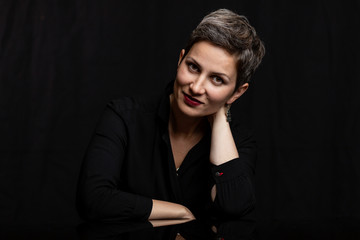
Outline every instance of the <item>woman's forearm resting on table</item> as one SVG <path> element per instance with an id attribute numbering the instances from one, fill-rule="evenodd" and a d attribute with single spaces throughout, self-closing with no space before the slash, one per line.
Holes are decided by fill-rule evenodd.
<path id="1" fill-rule="evenodd" d="M 152 200 L 153 204 L 149 219 L 149 220 L 162 219 L 195 219 L 194 215 L 193 215 L 189 209 L 182 205 L 175 203 L 165 201 L 157 200 Z"/>

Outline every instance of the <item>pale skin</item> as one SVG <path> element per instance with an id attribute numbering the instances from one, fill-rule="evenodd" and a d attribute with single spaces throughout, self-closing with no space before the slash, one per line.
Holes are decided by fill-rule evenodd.
<path id="1" fill-rule="evenodd" d="M 189 150 L 199 142 L 205 133 L 207 122 L 210 123 L 212 134 L 211 140 L 210 157 L 209 161 L 215 165 L 220 165 L 234 159 L 239 157 L 237 149 L 225 114 L 228 107 L 244 93 L 248 89 L 248 84 L 246 83 L 235 90 L 236 80 L 236 61 L 234 57 L 225 50 L 208 42 L 202 41 L 193 45 L 188 54 L 185 55 L 185 50 L 181 51 L 178 64 L 178 69 L 174 87 L 174 92 L 170 97 L 170 102 L 171 110 L 168 127 L 173 155 L 176 168 L 180 167 Z M 152 209 L 149 220 L 160 219 L 196 219 L 190 210 L 184 206 L 178 204 L 154 199 Z M 195 105 L 189 104 L 186 100 L 186 95 L 199 103 Z M 216 196 L 216 184 L 212 189 L 211 195 L 213 202 Z"/>

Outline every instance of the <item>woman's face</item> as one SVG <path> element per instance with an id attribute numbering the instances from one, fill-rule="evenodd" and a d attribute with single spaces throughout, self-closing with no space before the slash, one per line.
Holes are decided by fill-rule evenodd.
<path id="1" fill-rule="evenodd" d="M 248 84 L 244 84 L 235 91 L 237 73 L 236 66 L 236 59 L 224 49 L 214 45 L 206 41 L 201 41 L 194 44 L 186 56 L 184 56 L 185 50 L 181 51 L 174 88 L 174 99 L 180 111 L 189 116 L 194 117 L 201 117 L 208 116 L 215 113 L 226 104 L 231 104 L 246 91 Z"/>

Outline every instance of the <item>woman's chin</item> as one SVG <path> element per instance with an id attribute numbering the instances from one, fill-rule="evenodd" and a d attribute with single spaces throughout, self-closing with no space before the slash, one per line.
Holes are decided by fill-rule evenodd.
<path id="1" fill-rule="evenodd" d="M 190 107 L 186 105 L 184 107 L 184 105 L 180 107 L 179 108 L 179 109 L 184 117 L 195 118 L 202 118 L 207 117 L 212 114 L 207 114 L 207 113 L 199 109 Z"/>

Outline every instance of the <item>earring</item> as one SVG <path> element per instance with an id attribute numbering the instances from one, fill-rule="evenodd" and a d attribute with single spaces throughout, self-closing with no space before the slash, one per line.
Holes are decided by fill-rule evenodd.
<path id="1" fill-rule="evenodd" d="M 226 118 L 227 122 L 231 122 L 232 119 L 231 118 L 230 106 L 232 105 L 228 105 L 227 108 L 226 114 Z"/>

